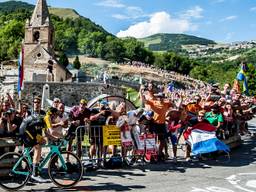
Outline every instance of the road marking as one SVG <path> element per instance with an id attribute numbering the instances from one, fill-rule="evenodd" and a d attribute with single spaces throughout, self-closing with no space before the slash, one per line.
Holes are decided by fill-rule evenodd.
<path id="1" fill-rule="evenodd" d="M 194 189 L 190 192 L 233 192 L 235 191 L 225 188 L 218 187 L 212 186 L 208 187 L 206 187 L 206 189 L 199 188 L 195 187 L 192 188 Z"/>
<path id="2" fill-rule="evenodd" d="M 251 180 L 247 182 L 246 185 L 246 186 L 254 188 L 256 188 L 256 180 Z"/>
<path id="3" fill-rule="evenodd" d="M 255 192 L 255 191 L 245 188 L 239 185 L 239 182 L 242 180 L 237 179 L 237 176 L 255 175 L 256 175 L 256 173 L 239 173 L 236 175 L 232 175 L 226 178 L 226 180 L 236 188 L 242 190 L 242 191 L 251 192 Z M 247 187 L 251 187 L 256 188 L 256 180 L 249 180 L 251 181 L 247 181 L 246 185 Z"/>
<path id="4" fill-rule="evenodd" d="M 207 187 L 206 189 L 212 192 L 235 192 L 229 189 L 219 187 L 211 186 L 212 187 Z"/>

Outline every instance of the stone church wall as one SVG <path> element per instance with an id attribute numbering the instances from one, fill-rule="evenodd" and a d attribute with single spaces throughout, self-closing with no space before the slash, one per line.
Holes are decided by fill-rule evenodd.
<path id="1" fill-rule="evenodd" d="M 56 97 L 60 98 L 67 106 L 70 106 L 75 105 L 79 103 L 80 99 L 85 99 L 89 101 L 93 98 L 102 94 L 105 94 L 117 96 L 125 96 L 125 90 L 119 87 L 111 85 L 107 85 L 99 83 L 70 83 L 62 82 L 64 83 L 58 82 L 48 82 L 47 84 L 49 85 L 50 91 L 50 99 L 52 100 Z M 46 83 L 44 82 L 25 82 L 24 85 L 24 89 L 22 93 L 22 99 L 31 104 L 32 98 L 33 100 L 33 95 L 40 96 L 42 95 L 43 87 Z"/>

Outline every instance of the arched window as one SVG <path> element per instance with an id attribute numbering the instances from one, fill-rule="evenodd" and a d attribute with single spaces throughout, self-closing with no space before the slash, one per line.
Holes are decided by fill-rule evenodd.
<path id="1" fill-rule="evenodd" d="M 53 71 L 53 62 L 54 61 L 50 60 L 48 62 L 48 67 L 47 67 L 50 73 L 54 72 Z"/>
<path id="2" fill-rule="evenodd" d="M 40 37 L 40 33 L 41 32 L 37 31 L 35 33 L 34 31 L 33 37 L 33 41 L 34 41 L 38 42 Z"/>

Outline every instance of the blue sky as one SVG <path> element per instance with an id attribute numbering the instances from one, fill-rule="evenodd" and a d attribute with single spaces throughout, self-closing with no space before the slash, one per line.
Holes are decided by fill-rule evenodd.
<path id="1" fill-rule="evenodd" d="M 81 15 L 89 18 L 96 23 L 102 26 L 108 31 L 120 37 L 127 36 L 143 37 L 151 35 L 155 33 L 182 33 L 194 35 L 214 40 L 218 42 L 230 42 L 248 40 L 256 40 L 256 0 L 47 0 L 49 6 L 56 7 L 73 8 Z M 21 0 L 35 5 L 36 0 Z"/>

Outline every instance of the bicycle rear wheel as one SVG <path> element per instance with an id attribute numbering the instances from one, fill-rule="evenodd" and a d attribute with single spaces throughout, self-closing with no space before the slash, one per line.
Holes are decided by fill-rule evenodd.
<path id="1" fill-rule="evenodd" d="M 73 186 L 78 183 L 81 179 L 83 175 L 83 167 L 80 159 L 74 154 L 70 152 L 61 152 L 61 155 L 59 155 L 55 154 L 51 159 L 48 166 L 48 173 L 50 178 L 53 182 L 53 183 L 59 187 L 64 188 L 68 188 Z"/>
<path id="2" fill-rule="evenodd" d="M 29 164 L 27 159 L 25 157 L 18 153 L 12 152 L 8 152 L 10 153 L 6 153 L 0 157 L 0 163 L 1 167 L 0 178 L 1 176 L 0 182 L 0 186 L 6 190 L 16 190 L 21 188 L 26 185 L 31 175 L 31 168 Z"/>

